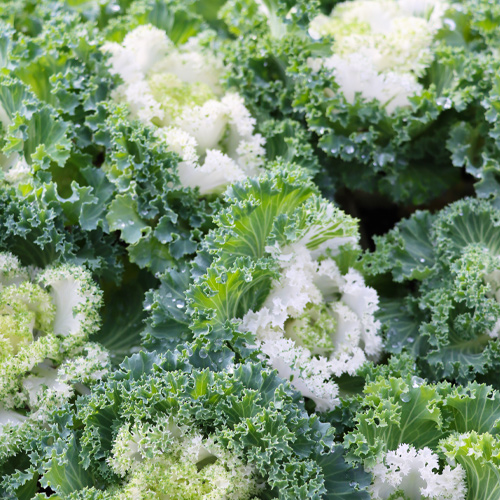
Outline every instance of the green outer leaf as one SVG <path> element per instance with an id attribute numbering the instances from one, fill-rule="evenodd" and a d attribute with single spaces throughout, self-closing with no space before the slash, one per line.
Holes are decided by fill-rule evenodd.
<path id="1" fill-rule="evenodd" d="M 91 486 L 95 483 L 95 480 L 90 472 L 85 470 L 80 464 L 79 452 L 80 452 L 79 446 L 74 436 L 72 436 L 69 441 L 63 455 L 57 453 L 55 448 L 51 458 L 46 464 L 47 469 L 40 480 L 42 487 L 51 487 L 60 495 L 68 495 L 74 491 Z"/>
<path id="2" fill-rule="evenodd" d="M 414 307 L 410 308 L 404 299 L 395 299 L 381 298 L 379 305 L 379 309 L 375 314 L 376 318 L 384 325 L 385 335 L 385 351 L 396 354 L 401 353 L 403 349 L 407 349 L 416 356 L 424 354 L 422 350 L 426 343 L 424 338 L 419 333 L 420 323 L 418 313 L 415 315 Z"/>
<path id="3" fill-rule="evenodd" d="M 342 446 L 336 446 L 331 454 L 322 455 L 318 458 L 318 462 L 323 472 L 325 479 L 325 487 L 327 492 L 323 498 L 326 500 L 334 499 L 343 500 L 353 500 L 358 499 L 369 500 L 370 496 L 366 489 L 371 484 L 371 477 L 359 467 L 357 468 L 347 464 L 344 460 L 343 454 L 344 450 Z"/>
<path id="4" fill-rule="evenodd" d="M 443 419 L 441 409 L 442 394 L 450 390 L 448 384 L 432 385 L 425 384 L 422 379 L 414 377 L 408 377 L 404 379 L 391 378 L 387 379 L 380 378 L 376 381 L 368 384 L 365 388 L 365 394 L 364 405 L 357 414 L 358 423 L 355 431 L 347 436 L 345 440 L 346 447 L 350 450 L 349 455 L 351 459 L 361 458 L 366 466 L 373 466 L 378 458 L 388 450 L 395 450 L 400 444 L 405 443 L 412 445 L 418 448 L 429 447 L 435 450 L 441 438 L 447 437 L 450 431 L 443 427 Z"/>
<path id="5" fill-rule="evenodd" d="M 500 434 L 500 393 L 497 391 L 493 391 L 491 387 L 483 384 L 479 384 L 474 382 L 465 387 L 457 386 L 455 390 L 445 398 L 446 409 L 450 411 L 451 415 L 449 419 L 450 427 L 454 430 L 460 433 L 475 431 L 480 434 L 487 433 L 494 435 Z"/>
<path id="6" fill-rule="evenodd" d="M 138 242 L 142 236 L 144 231 L 149 226 L 138 216 L 137 203 L 130 194 L 117 195 L 110 205 L 108 213 L 106 216 L 110 230 L 121 230 L 122 238 L 128 243 L 134 244 Z"/>
<path id="7" fill-rule="evenodd" d="M 433 240 L 437 242 L 440 257 L 445 259 L 454 260 L 461 256 L 465 248 L 469 245 L 475 243 L 487 248 L 492 255 L 500 255 L 500 212 L 485 200 L 477 200 L 468 198 L 455 203 L 442 211 L 436 221 L 432 236 Z"/>
<path id="8" fill-rule="evenodd" d="M 157 290 L 147 292 L 144 307 L 146 311 L 150 311 L 146 329 L 142 334 L 146 344 L 151 348 L 162 352 L 176 347 L 180 343 L 191 339 L 191 333 L 189 329 L 190 318 L 186 310 L 186 292 L 189 287 L 190 277 L 187 267 L 181 267 L 178 271 L 173 268 L 160 277 L 161 285 Z"/>
<path id="9" fill-rule="evenodd" d="M 475 431 L 465 434 L 460 434 L 452 436 L 448 439 L 443 441 L 441 446 L 446 455 L 464 468 L 466 472 L 467 484 L 467 500 L 492 500 L 498 498 L 500 494 L 500 446 L 498 440 L 489 434 L 482 434 L 478 435 Z"/>
<path id="10" fill-rule="evenodd" d="M 143 307 L 144 298 L 148 288 L 157 282 L 150 274 L 131 265 L 127 265 L 124 279 L 118 287 L 116 283 L 104 283 L 104 307 L 102 313 L 103 324 L 99 332 L 94 336 L 94 340 L 105 346 L 110 352 L 114 363 L 120 363 L 126 355 L 130 355 L 133 351 L 142 347 L 141 333 L 147 314 Z"/>

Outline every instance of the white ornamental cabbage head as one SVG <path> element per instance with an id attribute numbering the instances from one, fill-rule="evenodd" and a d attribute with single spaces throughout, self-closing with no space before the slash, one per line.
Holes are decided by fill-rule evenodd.
<path id="1" fill-rule="evenodd" d="M 422 85 L 410 74 L 391 71 L 379 73 L 374 67 L 371 60 L 362 54 L 355 53 L 344 56 L 334 55 L 324 61 L 324 66 L 331 70 L 336 82 L 342 90 L 345 99 L 350 103 L 354 103 L 358 94 L 368 101 L 377 100 L 386 110 L 390 114 L 394 112 L 396 108 L 410 105 L 409 98 L 422 91 Z"/>
<path id="2" fill-rule="evenodd" d="M 407 444 L 401 444 L 396 450 L 387 452 L 384 458 L 369 471 L 373 474 L 373 483 L 370 488 L 371 498 L 375 500 L 401 497 L 410 500 L 465 500 L 467 492 L 465 471 L 461 465 L 452 468 L 447 464 L 440 473 L 439 457 L 427 447 L 418 450 Z"/>
<path id="3" fill-rule="evenodd" d="M 182 185 L 199 188 L 202 195 L 221 191 L 227 184 L 257 174 L 263 162 L 265 140 L 261 135 L 254 133 L 255 121 L 246 108 L 241 97 L 234 93 L 224 93 L 219 83 L 223 69 L 222 63 L 195 38 L 177 48 L 164 32 L 150 25 L 137 28 L 126 36 L 122 44 L 108 43 L 102 49 L 110 53 L 111 71 L 120 76 L 123 82 L 115 91 L 115 99 L 127 103 L 131 117 L 158 126 L 157 138 L 168 145 L 169 149 L 180 155 L 179 175 Z"/>
<path id="4" fill-rule="evenodd" d="M 26 416 L 31 416 L 42 422 L 50 410 L 70 398 L 78 386 L 78 392 L 82 393 L 83 384 L 94 382 L 102 377 L 109 368 L 109 354 L 97 344 L 88 342 L 88 336 L 98 330 L 100 321 L 99 312 L 102 299 L 100 291 L 93 282 L 89 272 L 77 266 L 64 266 L 49 268 L 42 271 L 21 266 L 18 259 L 10 253 L 0 253 L 0 411 L 2 424 L 14 426 L 23 422 Z"/>
<path id="5" fill-rule="evenodd" d="M 268 249 L 278 261 L 281 270 L 279 279 L 274 281 L 271 291 L 259 311 L 249 311 L 242 319 L 241 330 L 252 332 L 263 355 L 282 377 L 290 380 L 293 386 L 305 396 L 315 400 L 317 411 L 326 411 L 338 404 L 338 386 L 332 378 L 346 373 L 352 375 L 368 360 L 376 360 L 381 352 L 382 344 L 378 332 L 380 324 L 373 315 L 378 308 L 378 297 L 376 291 L 365 284 L 362 276 L 357 270 L 350 268 L 344 275 L 333 257 L 344 250 L 334 240 L 341 239 L 343 244 L 352 249 L 353 243 L 350 238 L 334 238 L 321 239 L 319 235 L 329 226 L 325 220 L 316 224 L 311 225 L 298 241 L 284 248 L 273 247 Z M 324 248 L 324 253 L 318 252 L 318 248 Z"/>
<path id="6" fill-rule="evenodd" d="M 125 484 L 112 496 L 112 500 L 161 500 L 167 498 L 203 498 L 209 500 L 250 500 L 257 493 L 257 481 L 254 467 L 246 464 L 237 456 L 210 437 L 205 437 L 195 430 L 177 426 L 168 416 L 152 424 L 137 423 L 131 426 L 127 424 L 120 429 L 114 443 L 111 456 L 108 461 L 114 472 L 125 479 Z"/>
<path id="7" fill-rule="evenodd" d="M 378 100 L 390 115 L 399 107 L 408 106 L 410 97 L 422 92 L 422 87 L 418 80 L 425 72 L 433 59 L 432 46 L 436 32 L 441 27 L 444 14 L 449 7 L 447 2 L 439 0 L 356 0 L 337 4 L 330 16 L 321 15 L 312 21 L 310 29 L 311 35 L 316 38 L 326 35 L 334 36 L 333 50 L 335 55 L 323 60 L 311 60 L 311 67 L 316 70 L 323 66 L 330 71 L 348 103 L 354 103 L 357 95 L 368 101 Z"/>

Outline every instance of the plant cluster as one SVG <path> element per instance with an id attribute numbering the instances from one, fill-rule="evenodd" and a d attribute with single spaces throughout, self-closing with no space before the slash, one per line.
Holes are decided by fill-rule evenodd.
<path id="1" fill-rule="evenodd" d="M 500 498 L 500 132 L 498 121 L 500 110 L 500 7 L 484 0 L 6 0 L 0 4 L 0 497 L 6 500 L 335 500 L 489 500 Z"/>

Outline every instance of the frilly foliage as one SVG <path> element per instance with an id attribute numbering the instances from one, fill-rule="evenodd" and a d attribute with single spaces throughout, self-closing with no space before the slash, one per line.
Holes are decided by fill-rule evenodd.
<path id="1" fill-rule="evenodd" d="M 377 238 L 377 252 L 366 256 L 365 266 L 372 274 L 381 276 L 389 272 L 394 281 L 403 285 L 384 286 L 381 281 L 382 306 L 379 318 L 386 326 L 386 350 L 392 353 L 411 352 L 424 374 L 434 380 L 448 379 L 463 383 L 482 375 L 493 383 L 499 362 L 497 324 L 500 311 L 496 296 L 498 267 L 498 229 L 500 213 L 490 204 L 482 200 L 467 199 L 452 204 L 438 213 L 417 212 L 410 218 L 401 222 L 385 236 Z"/>
<path id="2" fill-rule="evenodd" d="M 10 500 L 241 499 L 353 499 L 490 500 L 500 497 L 499 428 L 500 309 L 499 106 L 500 7 L 488 0 L 311 0 L 6 0 L 0 3 L 0 497 Z"/>

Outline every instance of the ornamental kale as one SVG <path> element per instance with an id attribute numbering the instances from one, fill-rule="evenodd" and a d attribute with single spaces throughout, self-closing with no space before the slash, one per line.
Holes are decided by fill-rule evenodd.
<path id="1" fill-rule="evenodd" d="M 0 497 L 6 500 L 270 500 L 494 500 L 500 497 L 500 343 L 500 154 L 499 5 L 488 0 L 6 0 L 0 3 Z"/>
<path id="2" fill-rule="evenodd" d="M 203 270 L 197 263 L 193 268 L 191 282 L 187 270 L 165 276 L 163 286 L 151 296 L 151 306 L 154 312 L 146 336 L 156 346 L 173 347 L 187 338 L 197 338 L 208 349 L 218 351 L 226 340 L 240 356 L 247 357 L 256 347 L 264 359 L 306 396 L 315 401 L 318 411 L 336 406 L 337 385 L 329 379 L 345 373 L 353 374 L 369 359 L 377 360 L 383 347 L 378 332 L 380 324 L 373 315 L 378 308 L 378 294 L 365 284 L 362 273 L 356 267 L 356 258 L 360 253 L 356 221 L 320 197 L 305 172 L 296 167 L 276 164 L 272 171 L 256 180 L 233 184 L 226 192 L 227 208 L 222 209 L 216 220 L 217 227 L 202 244 L 210 264 Z M 189 326 L 192 333 L 189 337 L 185 333 Z"/>
<path id="3" fill-rule="evenodd" d="M 115 99 L 127 103 L 132 117 L 158 125 L 157 139 L 165 142 L 169 149 L 179 154 L 181 161 L 178 167 L 180 181 L 184 186 L 199 187 L 201 195 L 219 191 L 228 183 L 257 173 L 265 154 L 263 137 L 253 134 L 255 122 L 237 94 L 229 93 L 223 94 L 220 84 L 222 64 L 209 50 L 202 47 L 201 41 L 190 37 L 189 42 L 177 48 L 164 32 L 150 25 L 145 25 L 137 28 L 126 36 L 122 45 L 107 43 L 102 49 L 111 53 L 112 72 L 118 74 L 123 82 L 115 91 Z"/>
<path id="4" fill-rule="evenodd" d="M 365 264 L 372 274 L 390 273 L 395 282 L 408 286 L 392 285 L 387 288 L 380 280 L 381 306 L 379 318 L 385 326 L 385 350 L 392 353 L 407 351 L 413 355 L 426 376 L 435 381 L 443 379 L 456 380 L 462 383 L 474 379 L 479 373 L 494 382 L 500 361 L 498 341 L 500 308 L 497 298 L 498 282 L 498 230 L 500 212 L 485 201 L 466 199 L 450 205 L 437 214 L 417 212 L 410 218 L 401 222 L 386 235 L 377 239 L 377 252 L 366 257 Z"/>
<path id="5" fill-rule="evenodd" d="M 102 303 L 102 294 L 92 280 L 90 273 L 81 267 L 67 265 L 50 267 L 43 270 L 33 267 L 22 267 L 15 255 L 8 253 L 0 253 L 0 433 L 2 440 L 0 451 L 0 464 L 5 463 L 7 458 L 20 452 L 26 444 L 27 436 L 46 425 L 53 411 L 78 394 L 88 393 L 91 386 L 107 375 L 110 367 L 109 352 L 99 344 L 90 341 L 90 336 L 98 330 L 100 321 L 99 310 Z"/>
<path id="6" fill-rule="evenodd" d="M 447 190 L 461 191 L 461 173 L 456 167 L 466 167 L 468 172 L 479 179 L 497 147 L 494 120 L 496 109 L 498 54 L 481 15 L 488 2 L 465 1 L 453 3 L 439 0 L 416 2 L 409 1 L 356 0 L 337 3 L 330 16 L 319 15 L 310 23 L 309 32 L 325 49 L 323 54 L 305 44 L 300 69 L 295 71 L 297 78 L 295 109 L 305 114 L 309 127 L 317 134 L 320 147 L 335 160 L 327 166 L 335 183 L 354 190 L 378 192 L 398 203 L 421 204 L 441 195 Z"/>
<path id="7" fill-rule="evenodd" d="M 394 494 L 426 499 L 483 499 L 495 497 L 500 490 L 498 460 L 498 392 L 488 386 L 476 383 L 455 387 L 448 383 L 430 384 L 418 377 L 410 376 L 403 378 L 387 378 L 377 377 L 375 381 L 366 385 L 362 405 L 356 417 L 357 422 L 356 429 L 344 438 L 351 460 L 364 462 L 366 469 L 373 473 L 374 481 L 370 488 L 372 498 L 394 498 Z"/>

